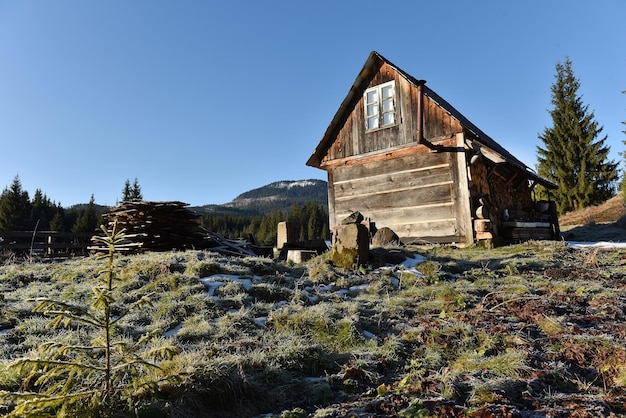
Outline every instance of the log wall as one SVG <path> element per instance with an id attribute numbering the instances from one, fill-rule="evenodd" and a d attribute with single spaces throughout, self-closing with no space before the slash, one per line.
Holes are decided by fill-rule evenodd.
<path id="1" fill-rule="evenodd" d="M 417 146 L 410 149 L 374 155 L 365 158 L 346 160 L 344 164 L 328 167 L 329 179 L 329 210 L 331 230 L 352 213 L 358 211 L 375 222 L 377 227 L 389 227 L 406 242 L 411 240 L 456 241 L 462 240 L 461 216 L 457 216 L 459 192 L 457 188 L 457 154 L 452 152 L 433 153 L 423 146 Z"/>

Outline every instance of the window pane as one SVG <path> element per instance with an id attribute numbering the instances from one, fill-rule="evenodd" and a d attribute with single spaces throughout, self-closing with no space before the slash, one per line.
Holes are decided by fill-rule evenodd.
<path id="1" fill-rule="evenodd" d="M 377 91 L 375 90 L 373 90 L 366 93 L 366 103 L 373 103 L 377 101 Z"/>
<path id="2" fill-rule="evenodd" d="M 378 127 L 378 118 L 368 118 L 367 121 L 367 129 L 374 129 Z"/>
<path id="3" fill-rule="evenodd" d="M 395 113 L 387 113 L 383 115 L 383 125 L 395 124 Z"/>
<path id="4" fill-rule="evenodd" d="M 367 106 L 367 116 L 372 116 L 378 114 L 378 105 L 376 104 L 372 104 Z"/>
<path id="5" fill-rule="evenodd" d="M 384 99 L 391 98 L 393 95 L 393 87 L 394 86 L 390 85 L 382 88 L 382 98 Z"/>
<path id="6" fill-rule="evenodd" d="M 383 112 L 393 111 L 394 110 L 393 101 L 394 100 L 385 100 L 383 103 Z"/>

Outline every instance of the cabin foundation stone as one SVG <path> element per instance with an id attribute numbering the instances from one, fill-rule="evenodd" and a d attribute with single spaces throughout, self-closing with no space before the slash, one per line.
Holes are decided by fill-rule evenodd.
<path id="1" fill-rule="evenodd" d="M 351 268 L 357 265 L 365 264 L 369 258 L 369 231 L 367 227 L 359 223 L 352 223 L 347 225 L 342 225 L 337 231 L 335 244 L 333 247 L 332 260 L 339 266 L 347 268 Z"/>

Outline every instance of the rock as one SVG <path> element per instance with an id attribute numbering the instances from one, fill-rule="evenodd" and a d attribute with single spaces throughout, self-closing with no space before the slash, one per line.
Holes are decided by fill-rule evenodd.
<path id="1" fill-rule="evenodd" d="M 378 229 L 374 235 L 372 239 L 372 247 L 381 247 L 390 244 L 401 244 L 399 236 L 391 229 L 387 227 L 383 227 Z"/>
<path id="2" fill-rule="evenodd" d="M 351 268 L 357 265 L 361 265 L 366 263 L 369 257 L 369 230 L 364 225 L 357 223 L 351 223 L 340 228 L 338 232 L 335 244 L 333 248 L 333 253 L 332 258 L 336 265 L 347 268 Z"/>
<path id="3" fill-rule="evenodd" d="M 343 220 L 341 221 L 341 225 L 358 224 L 359 224 L 363 221 L 364 217 L 363 216 L 360 212 L 356 211 L 357 212 L 354 212 Z"/>

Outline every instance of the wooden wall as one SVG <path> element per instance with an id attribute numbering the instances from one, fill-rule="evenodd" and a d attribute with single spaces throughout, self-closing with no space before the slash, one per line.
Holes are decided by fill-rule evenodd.
<path id="1" fill-rule="evenodd" d="M 448 152 L 435 153 L 422 146 L 416 146 L 411 148 L 347 161 L 339 165 L 328 167 L 329 181 L 329 210 L 331 230 L 354 211 L 358 211 L 375 222 L 377 227 L 388 227 L 395 231 L 404 241 L 421 240 L 439 242 L 462 241 L 465 234 L 462 217 L 457 214 L 459 202 L 458 161 L 458 153 Z"/>
<path id="2" fill-rule="evenodd" d="M 321 162 L 323 167 L 326 162 L 360 155 L 396 147 L 416 145 L 418 126 L 418 91 L 416 86 L 403 77 L 387 64 L 383 64 L 379 70 L 373 77 L 367 87 L 372 87 L 392 80 L 396 80 L 397 102 L 397 115 L 398 125 L 366 133 L 365 124 L 363 97 L 358 101 Z M 426 95 L 424 101 L 424 136 L 432 142 L 437 142 L 454 137 L 454 135 L 463 131 L 459 122 Z"/>

